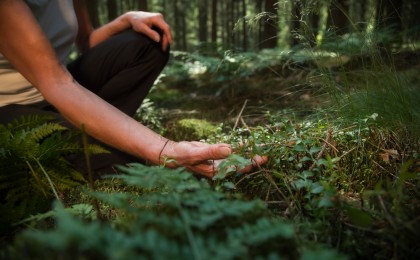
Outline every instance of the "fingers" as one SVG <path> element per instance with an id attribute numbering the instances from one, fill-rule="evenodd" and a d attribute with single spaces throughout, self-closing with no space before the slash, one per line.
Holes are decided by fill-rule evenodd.
<path id="1" fill-rule="evenodd" d="M 215 164 L 213 163 L 209 164 L 200 164 L 193 166 L 187 167 L 187 169 L 204 177 L 211 178 L 217 174 L 217 168 Z"/>
<path id="2" fill-rule="evenodd" d="M 151 18 L 148 27 L 149 30 L 154 32 L 154 34 L 159 36 L 159 38 L 151 38 L 157 42 L 161 41 L 162 47 L 162 48 L 165 52 L 166 50 L 171 43 L 172 45 L 172 34 L 170 28 L 170 26 L 166 23 L 161 14 L 157 14 L 157 16 Z M 161 35 L 151 28 L 152 28 L 155 27 L 159 29 L 161 33 Z"/>
<path id="3" fill-rule="evenodd" d="M 190 170 L 191 171 L 197 173 L 204 177 L 211 178 L 218 174 L 219 170 L 219 167 L 220 163 L 224 160 L 210 160 L 212 161 L 208 161 L 192 166 L 186 168 Z M 240 173 L 243 174 L 249 173 L 259 168 L 263 165 L 268 161 L 268 157 L 266 156 L 262 156 L 256 155 L 251 159 L 249 164 L 244 167 L 240 169 L 234 165 L 228 166 L 234 172 Z"/>
<path id="4" fill-rule="evenodd" d="M 164 33 L 163 32 L 162 36 L 156 31 L 150 27 L 147 26 L 147 25 L 143 25 L 141 31 L 139 31 L 154 41 L 158 43 L 161 42 L 163 51 L 166 51 L 168 47 L 172 42 L 172 41 L 168 35 Z"/>
<path id="5" fill-rule="evenodd" d="M 152 29 L 148 26 L 146 24 L 142 24 L 140 27 L 140 32 L 142 33 L 151 39 L 156 42 L 160 42 L 161 36 L 160 37 L 159 33 Z"/>
<path id="6" fill-rule="evenodd" d="M 198 155 L 198 160 L 211 160 L 224 159 L 229 156 L 232 152 L 230 145 L 224 144 L 216 144 L 212 145 L 207 146 L 209 147 L 204 147 L 200 148 L 200 151 Z"/>
<path id="7" fill-rule="evenodd" d="M 172 42 L 173 41 L 168 39 L 170 38 L 166 35 L 163 35 L 162 46 L 162 50 L 165 51 L 166 51 L 168 47 Z"/>
<path id="8" fill-rule="evenodd" d="M 158 13 L 135 12 L 130 14 L 134 15 L 132 21 L 131 19 L 132 28 L 137 31 L 144 34 L 156 42 L 161 42 L 163 51 L 166 51 L 169 45 L 172 44 L 172 34 L 169 26 L 164 19 L 162 14 Z M 158 32 L 152 28 L 155 27 L 159 32 Z"/>
<path id="9" fill-rule="evenodd" d="M 224 159 L 229 156 L 232 152 L 231 146 L 228 144 L 210 144 L 199 142 L 180 142 L 174 145 L 177 145 L 174 149 L 174 155 L 178 161 L 184 164 L 194 165 L 199 164 L 208 160 Z"/>
<path id="10" fill-rule="evenodd" d="M 172 33 L 170 27 L 163 19 L 163 16 L 159 23 L 160 24 L 156 24 L 156 25 L 162 32 L 163 37 L 162 44 L 165 51 L 168 46 L 168 45 L 172 44 Z"/>
<path id="11" fill-rule="evenodd" d="M 259 168 L 263 165 L 268 161 L 268 157 L 266 156 L 262 156 L 256 155 L 251 160 L 250 159 L 251 163 L 243 168 L 238 170 L 238 172 L 243 174 L 248 173 L 257 168 Z"/>
<path id="12" fill-rule="evenodd" d="M 232 147 L 228 144 L 210 144 L 198 142 L 187 142 L 175 142 L 168 145 L 163 154 L 176 161 L 176 166 L 185 166 L 188 170 L 209 178 L 215 176 L 218 172 L 220 163 L 232 153 Z M 250 172 L 264 164 L 268 161 L 268 157 L 264 156 L 255 155 L 246 166 L 240 169 L 234 165 L 228 166 L 229 170 L 240 173 L 246 173 Z M 169 165 L 164 165 L 168 167 Z"/>

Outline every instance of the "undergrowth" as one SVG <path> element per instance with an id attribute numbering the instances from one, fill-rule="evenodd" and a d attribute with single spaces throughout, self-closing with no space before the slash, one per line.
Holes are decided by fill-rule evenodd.
<path id="1" fill-rule="evenodd" d="M 341 125 L 336 117 L 333 123 L 328 119 L 307 120 L 300 122 L 274 117 L 272 124 L 253 128 L 248 127 L 238 128 L 229 135 L 216 136 L 212 141 L 221 141 L 246 144 L 237 150 L 245 157 L 250 158 L 256 154 L 264 154 L 270 157 L 268 164 L 251 174 L 245 175 L 237 174 L 235 168 L 226 167 L 215 179 L 226 176 L 245 197 L 262 199 L 277 214 L 282 218 L 293 220 L 303 241 L 314 241 L 321 242 L 357 258 L 371 256 L 384 259 L 396 256 L 401 259 L 412 258 L 419 255 L 419 251 L 415 249 L 419 236 L 417 231 L 420 227 L 420 220 L 416 212 L 420 212 L 420 192 L 419 188 L 420 172 L 420 139 L 412 139 L 405 128 L 397 132 L 378 127 L 377 120 L 378 115 L 374 114 L 349 125 L 345 119 Z M 231 163 L 241 162 L 235 157 Z M 250 163 L 248 158 L 242 164 Z"/>
<path id="2" fill-rule="evenodd" d="M 416 244 L 420 222 L 416 213 L 420 210 L 419 174 L 420 164 L 419 143 L 402 139 L 403 134 L 378 128 L 375 114 L 349 125 L 320 118 L 298 122 L 284 116 L 285 115 L 267 115 L 268 124 L 263 127 L 239 126 L 213 136 L 206 141 L 233 143 L 237 153 L 220 165 L 220 173 L 211 180 L 200 179 L 181 169 L 174 170 L 137 164 L 118 168 L 121 174 L 98 181 L 97 190 L 75 188 L 64 200 L 67 207 L 58 204 L 52 211 L 30 217 L 17 224 L 31 227 L 17 236 L 0 252 L 4 258 L 81 258 L 136 259 L 140 257 L 156 259 L 210 259 L 215 257 L 225 259 L 286 258 L 290 259 L 307 258 L 339 259 L 346 255 L 352 258 L 374 257 L 380 259 L 396 257 L 404 259 L 417 257 Z M 270 161 L 250 174 L 242 175 L 236 171 L 248 163 L 254 154 L 269 155 Z M 99 200 L 99 207 L 92 206 L 92 198 Z"/>
<path id="3" fill-rule="evenodd" d="M 2 234 L 10 229 L 10 224 L 18 221 L 29 214 L 38 212 L 42 209 L 47 210 L 50 206 L 49 200 L 54 197 L 60 199 L 65 192 L 74 187 L 86 183 L 81 173 L 77 171 L 69 161 L 68 156 L 79 154 L 83 155 L 85 151 L 95 154 L 106 152 L 105 150 L 95 145 L 90 145 L 84 148 L 78 140 L 81 133 L 69 129 L 55 122 L 52 117 L 35 115 L 20 118 L 6 125 L 0 125 L 0 208 L 2 213 L 0 222 Z"/>
<path id="4" fill-rule="evenodd" d="M 124 175 L 114 176 L 132 187 L 132 191 L 112 193 L 90 192 L 91 196 L 112 207 L 118 209 L 119 213 L 118 217 L 104 222 L 92 221 L 93 209 L 90 205 L 76 205 L 69 209 L 57 207 L 54 211 L 26 220 L 30 222 L 36 220 L 37 225 L 44 219 L 49 219 L 52 215 L 55 220 L 54 228 L 41 231 L 28 230 L 17 237 L 14 244 L 3 251 L 3 257 L 12 258 L 26 258 L 37 257 L 45 259 L 78 259 L 82 258 L 133 259 L 145 258 L 150 259 L 257 259 L 276 259 L 280 258 L 294 259 L 310 251 L 298 246 L 293 226 L 277 218 L 266 209 L 265 204 L 258 200 L 242 200 L 239 194 L 231 193 L 232 184 L 225 182 L 219 186 L 224 192 L 215 190 L 205 181 L 199 180 L 181 169 L 171 170 L 134 164 L 129 167 L 120 168 Z M 335 258 L 339 256 L 334 251 L 313 247 L 311 253 L 328 255 Z"/>

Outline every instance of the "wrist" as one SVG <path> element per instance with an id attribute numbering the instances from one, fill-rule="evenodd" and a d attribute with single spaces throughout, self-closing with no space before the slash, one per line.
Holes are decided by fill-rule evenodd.
<path id="1" fill-rule="evenodd" d="M 132 27 L 132 21 L 136 16 L 136 12 L 132 11 L 129 11 L 125 13 L 118 18 L 119 19 L 121 20 L 121 24 L 122 23 L 126 26 L 123 26 L 127 29 Z"/>
<path id="2" fill-rule="evenodd" d="M 159 153 L 158 159 L 158 163 L 156 164 L 161 165 L 170 168 L 174 168 L 178 166 L 177 162 L 176 161 L 176 157 L 174 151 L 175 147 L 177 144 L 177 142 L 167 139 L 164 143 Z"/>
<path id="3" fill-rule="evenodd" d="M 163 157 L 163 153 L 166 147 L 170 141 L 171 140 L 167 139 L 162 147 L 162 149 L 160 151 L 158 158 L 158 164 L 160 165 L 162 164 L 162 160 L 164 164 L 165 157 L 164 159 Z"/>

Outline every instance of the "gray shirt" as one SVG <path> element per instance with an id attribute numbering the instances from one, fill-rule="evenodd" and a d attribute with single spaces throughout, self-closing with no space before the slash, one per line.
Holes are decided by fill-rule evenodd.
<path id="1" fill-rule="evenodd" d="M 73 6 L 73 0 L 25 0 L 36 19 L 55 50 L 58 58 L 64 63 L 71 50 L 73 44 L 77 33 L 77 21 Z M 40 92 L 35 88 L 18 72 L 14 69 L 0 52 L 0 106 L 4 106 L 10 104 L 30 104 L 39 102 L 44 100 Z"/>

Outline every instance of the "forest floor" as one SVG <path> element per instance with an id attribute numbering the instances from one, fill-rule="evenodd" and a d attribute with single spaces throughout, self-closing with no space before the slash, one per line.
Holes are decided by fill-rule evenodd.
<path id="1" fill-rule="evenodd" d="M 218 72 L 207 73 L 182 79 L 170 75 L 163 78 L 163 84 L 158 84 L 149 97 L 161 111 L 161 115 L 163 119 L 163 124 L 167 126 L 168 134 L 172 134 L 170 130 L 176 120 L 187 118 L 194 118 L 206 120 L 215 124 L 221 123 L 233 127 L 240 115 L 242 125 L 251 126 L 264 125 L 267 121 L 267 115 L 281 111 L 295 118 L 303 119 L 308 116 L 316 114 L 320 110 L 327 108 L 336 102 L 335 97 L 330 88 L 325 86 L 332 77 L 335 84 L 340 85 L 342 80 L 346 85 L 349 77 L 359 78 L 363 77 L 365 62 L 360 58 L 355 58 L 343 66 L 332 68 L 320 67 L 312 62 L 281 62 L 272 66 L 264 66 L 244 76 L 239 75 L 240 71 L 230 71 L 232 78 L 227 80 L 218 82 L 214 80 Z M 398 77 L 404 77 L 410 84 L 419 86 L 420 78 L 420 52 L 401 52 L 392 55 L 393 67 Z M 169 136 L 178 140 L 189 136 L 181 136 L 174 135 Z"/>

